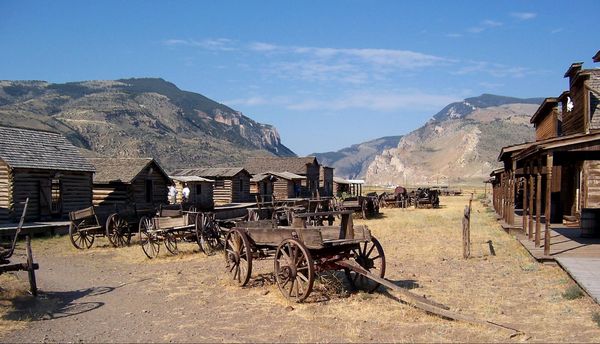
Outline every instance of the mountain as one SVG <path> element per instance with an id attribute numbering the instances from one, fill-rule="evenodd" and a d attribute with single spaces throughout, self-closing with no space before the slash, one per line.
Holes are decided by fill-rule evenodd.
<path id="1" fill-rule="evenodd" d="M 478 97 L 468 98 L 460 102 L 449 104 L 422 127 L 402 137 L 396 147 L 388 149 L 377 155 L 369 165 L 366 172 L 366 183 L 380 185 L 423 185 L 434 184 L 479 183 L 489 176 L 490 171 L 498 167 L 497 157 L 502 146 L 534 140 L 534 129 L 529 122 L 530 117 L 537 109 L 543 98 L 523 99 L 484 94 Z"/>
<path id="2" fill-rule="evenodd" d="M 273 126 L 256 122 L 239 112 L 199 94 L 181 90 L 171 83 L 159 78 L 139 78 L 108 81 L 89 81 L 55 84 L 42 81 L 0 81 L 0 124 L 57 131 L 63 134 L 75 145 L 82 148 L 87 156 L 155 157 L 167 168 L 240 163 L 248 156 L 257 155 L 296 156 L 293 152 L 282 144 L 278 132 Z"/>
<path id="3" fill-rule="evenodd" d="M 402 136 L 388 136 L 350 146 L 334 152 L 316 153 L 310 154 L 316 157 L 321 164 L 335 168 L 334 172 L 336 176 L 350 179 L 363 178 L 369 165 L 377 155 L 381 153 L 386 149 L 392 148 L 397 146 Z"/>

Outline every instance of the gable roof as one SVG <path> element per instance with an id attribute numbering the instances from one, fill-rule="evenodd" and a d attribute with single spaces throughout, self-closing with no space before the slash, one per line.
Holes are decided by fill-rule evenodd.
<path id="1" fill-rule="evenodd" d="M 77 171 L 94 172 L 94 166 L 87 161 L 81 154 L 76 147 L 69 142 L 64 136 L 58 133 L 22 128 L 0 126 L 0 159 L 4 160 L 11 168 L 30 168 L 52 170 Z"/>
<path id="2" fill-rule="evenodd" d="M 153 163 L 166 178 L 169 178 L 160 165 L 151 158 L 90 158 L 89 161 L 96 167 L 96 173 L 94 174 L 93 183 L 98 184 L 105 184 L 119 182 L 128 184 L 132 183 L 135 179 L 148 165 Z"/>
<path id="3" fill-rule="evenodd" d="M 169 177 L 173 180 L 187 183 L 190 182 L 214 182 L 214 180 L 209 179 L 197 176 L 181 176 L 173 175 Z"/>
<path id="4" fill-rule="evenodd" d="M 317 158 L 312 156 L 306 157 L 264 157 L 248 157 L 244 165 L 244 166 L 249 173 L 253 174 L 263 173 L 268 171 L 283 172 L 290 172 L 295 174 L 306 175 L 306 165 L 315 163 L 318 165 Z"/>
<path id="5" fill-rule="evenodd" d="M 243 168 L 239 167 L 226 167 L 222 168 L 183 168 L 174 170 L 171 174 L 179 176 L 195 176 L 213 179 L 218 178 L 229 178 L 234 176 L 240 173 L 244 173 L 249 174 L 248 171 Z"/>

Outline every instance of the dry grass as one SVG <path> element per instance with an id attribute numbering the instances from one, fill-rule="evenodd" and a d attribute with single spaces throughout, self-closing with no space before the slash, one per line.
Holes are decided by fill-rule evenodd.
<path id="1" fill-rule="evenodd" d="M 462 258 L 461 233 L 461 215 L 470 195 L 459 197 L 442 197 L 442 209 L 385 209 L 382 218 L 354 221 L 366 224 L 383 245 L 387 262 L 387 278 L 399 284 L 412 288 L 413 292 L 449 306 L 453 311 L 510 324 L 525 332 L 526 336 L 509 338 L 506 331 L 459 322 L 447 321 L 394 301 L 393 296 L 382 290 L 374 294 L 358 293 L 348 294 L 337 274 L 322 276 L 308 302 L 301 304 L 289 303 L 279 292 L 272 280 L 273 260 L 255 261 L 251 285 L 243 289 L 232 284 L 224 272 L 222 255 L 207 257 L 199 253 L 196 244 L 183 244 L 180 248 L 183 254 L 171 256 L 162 249 L 159 259 L 148 260 L 138 245 L 114 250 L 102 238 L 92 250 L 80 251 L 73 248 L 66 237 L 34 241 L 34 254 L 74 257 L 104 271 L 114 271 L 110 276 L 120 283 L 132 279 L 139 280 L 141 276 L 130 277 L 128 271 L 141 271 L 146 279 L 143 283 L 143 293 L 167 301 L 160 311 L 169 311 L 169 316 L 151 320 L 154 327 L 164 341 L 200 340 L 204 341 L 253 342 L 497 342 L 515 341 L 550 342 L 600 342 L 600 308 L 586 296 L 572 300 L 565 299 L 562 295 L 573 283 L 559 267 L 537 264 L 522 248 L 515 239 L 502 231 L 489 212 L 475 200 L 472 216 L 472 253 L 478 257 L 466 260 Z M 2 321 L 0 325 L 4 331 L 13 331 L 24 323 Z M 10 299 L 17 295 L 3 292 L 1 307 L 10 307 Z M 492 242 L 496 255 L 490 255 L 488 241 Z M 200 333 L 203 337 L 191 337 L 191 333 Z M 211 330 L 200 331 L 205 323 Z M 26 280 L 19 283 L 26 288 Z"/>

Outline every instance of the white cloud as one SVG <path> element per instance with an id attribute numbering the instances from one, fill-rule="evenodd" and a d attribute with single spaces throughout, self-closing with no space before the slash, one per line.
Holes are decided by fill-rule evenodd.
<path id="1" fill-rule="evenodd" d="M 529 12 L 514 12 L 510 13 L 511 18 L 512 17 L 521 20 L 528 20 L 533 19 L 537 17 L 537 13 Z"/>
<path id="2" fill-rule="evenodd" d="M 429 94 L 424 92 L 411 90 L 413 91 L 398 91 L 394 92 L 384 91 L 370 91 L 349 93 L 333 99 L 307 99 L 291 103 L 286 106 L 287 109 L 297 111 L 321 110 L 322 111 L 339 111 L 352 109 L 378 111 L 415 110 L 415 111 L 434 110 L 444 106 L 452 102 L 457 101 L 461 98 L 453 95 L 433 94 Z"/>
<path id="3" fill-rule="evenodd" d="M 499 27 L 503 25 L 503 23 L 501 22 L 489 19 L 488 19 L 481 21 L 478 26 L 472 27 L 467 29 L 467 32 L 474 33 L 480 33 L 488 29 Z"/>
<path id="4" fill-rule="evenodd" d="M 531 74 L 535 74 L 536 72 L 526 67 L 512 66 L 508 66 L 501 64 L 493 63 L 482 61 L 466 61 L 461 67 L 456 70 L 451 72 L 451 74 L 458 75 L 463 75 L 476 73 L 483 74 L 487 74 L 494 77 L 499 78 L 511 77 L 516 78 L 520 78 Z"/>
<path id="5" fill-rule="evenodd" d="M 183 39 L 168 39 L 161 42 L 165 45 L 170 46 L 184 46 L 199 47 L 207 50 L 216 51 L 229 51 L 238 50 L 235 46 L 235 42 L 229 39 L 225 38 L 217 38 L 215 39 L 206 39 L 199 41 L 195 40 Z"/>
<path id="6" fill-rule="evenodd" d="M 457 33 L 449 33 L 445 34 L 446 37 L 453 38 L 458 38 L 463 37 L 463 34 Z"/>

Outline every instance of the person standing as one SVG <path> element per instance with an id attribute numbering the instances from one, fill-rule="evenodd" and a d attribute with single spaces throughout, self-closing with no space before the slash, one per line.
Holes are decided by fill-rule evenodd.
<path id="1" fill-rule="evenodd" d="M 168 191 L 168 195 L 172 204 L 176 204 L 177 202 L 177 196 L 178 192 L 174 184 L 171 184 L 169 187 Z"/>
<path id="2" fill-rule="evenodd" d="M 190 190 L 187 183 L 185 183 L 182 192 L 182 203 L 187 203 L 189 200 Z"/>

